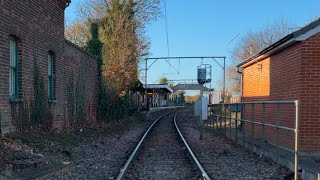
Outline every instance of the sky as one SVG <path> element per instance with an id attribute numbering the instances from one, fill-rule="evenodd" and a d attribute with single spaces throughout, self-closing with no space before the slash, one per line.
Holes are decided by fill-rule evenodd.
<path id="1" fill-rule="evenodd" d="M 320 0 L 308 0 L 304 1 L 298 0 L 220 0 L 166 0 L 167 10 L 167 18 L 170 56 L 225 56 L 227 65 L 231 65 L 231 52 L 238 44 L 242 37 L 251 31 L 258 31 L 265 26 L 273 23 L 281 18 L 285 18 L 290 22 L 296 26 L 291 28 L 303 27 L 311 21 L 320 17 Z M 222 87 L 222 75 L 224 70 L 212 60 L 203 60 L 199 59 L 185 60 L 169 60 L 172 67 L 165 61 L 158 61 L 148 70 L 148 83 L 159 83 L 159 79 L 164 76 L 170 80 L 189 79 L 197 79 L 197 67 L 202 64 L 212 64 L 212 88 L 218 88 Z M 149 57 L 164 57 L 168 56 L 166 33 L 166 26 L 164 12 L 164 0 L 161 0 L 161 6 L 162 14 L 157 20 L 147 26 L 147 32 L 146 36 L 149 38 L 151 45 Z M 80 3 L 86 0 L 72 0 L 71 4 L 66 11 L 66 17 L 69 22 L 77 17 L 76 10 Z M 217 60 L 221 63 L 224 62 Z"/>

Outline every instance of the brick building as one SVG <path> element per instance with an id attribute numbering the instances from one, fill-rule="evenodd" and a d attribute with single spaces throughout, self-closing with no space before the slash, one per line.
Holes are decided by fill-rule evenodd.
<path id="1" fill-rule="evenodd" d="M 67 92 L 68 85 L 83 82 L 84 95 L 85 101 L 86 119 L 91 122 L 95 122 L 97 90 L 97 66 L 95 58 L 64 38 L 64 10 L 72 0 L 30 0 L 26 1 L 16 0 L 2 0 L 0 3 L 0 119 L 1 133 L 6 133 L 14 130 L 12 115 L 12 104 L 24 102 L 35 97 L 33 85 L 34 81 L 34 67 L 36 63 L 40 71 L 46 93 L 48 97 L 48 105 L 53 117 L 53 127 L 63 127 L 67 118 L 66 114 L 68 93 Z"/>
<path id="2" fill-rule="evenodd" d="M 306 26 L 286 36 L 260 52 L 256 55 L 237 66 L 242 68 L 242 100 L 245 102 L 272 100 L 276 101 L 281 100 L 300 100 L 299 147 L 302 152 L 320 152 L 320 18 Z M 289 106 L 282 108 L 281 119 L 283 126 L 294 128 L 294 105 L 290 107 Z M 293 136 L 283 132 L 280 142 L 283 147 L 293 147 Z M 275 125 L 276 108 L 270 106 L 267 115 L 267 122 Z M 267 140 L 274 141 L 274 130 L 267 129 L 266 135 Z M 247 114 L 250 108 L 246 108 Z M 255 114 L 261 114 L 261 111 Z"/>

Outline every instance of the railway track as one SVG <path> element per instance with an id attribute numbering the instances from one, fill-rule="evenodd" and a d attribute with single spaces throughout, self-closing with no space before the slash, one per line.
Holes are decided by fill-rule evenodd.
<path id="1" fill-rule="evenodd" d="M 272 180 L 283 179 L 288 174 L 290 174 L 290 170 L 282 166 L 280 167 L 270 159 L 261 155 L 249 151 L 233 142 L 217 132 L 214 132 L 210 129 L 203 129 L 202 134 L 203 138 L 199 142 L 199 138 L 201 135 L 199 120 L 193 116 L 193 112 L 190 108 L 189 110 L 183 111 L 176 119 L 179 125 L 184 128 L 181 129 L 182 133 L 192 148 L 193 152 L 198 158 L 202 165 L 207 170 L 206 172 L 213 178 L 219 180 L 228 180 L 233 179 L 242 180 L 255 179 Z"/>
<path id="2" fill-rule="evenodd" d="M 128 159 L 118 175 L 116 179 L 190 179 L 210 179 L 196 158 L 192 151 L 183 137 L 175 120 L 179 113 L 175 112 L 166 114 L 154 121 L 154 122 L 148 129 Z"/>

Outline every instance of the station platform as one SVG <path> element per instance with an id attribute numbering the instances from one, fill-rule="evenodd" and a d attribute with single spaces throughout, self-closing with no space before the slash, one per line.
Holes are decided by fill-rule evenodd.
<path id="1" fill-rule="evenodd" d="M 154 107 L 149 109 L 149 113 L 160 111 L 165 110 L 175 109 L 180 108 L 184 108 L 188 106 L 168 106 L 166 107 Z"/>

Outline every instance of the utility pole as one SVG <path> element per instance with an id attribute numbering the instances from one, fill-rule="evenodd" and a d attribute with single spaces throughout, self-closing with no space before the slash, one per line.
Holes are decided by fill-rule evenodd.
<path id="1" fill-rule="evenodd" d="M 147 64 L 148 66 L 147 61 L 149 60 L 145 59 L 145 107 L 148 108 L 148 101 L 147 86 L 147 75 L 148 67 Z"/>
<path id="2" fill-rule="evenodd" d="M 225 62 L 225 59 L 227 58 L 223 58 L 223 62 L 224 60 L 223 64 L 223 68 L 224 72 L 223 77 L 223 103 L 225 103 L 225 96 L 226 94 L 225 95 L 226 91 L 225 88 L 226 84 L 225 80 L 226 82 L 225 78 L 226 79 Z"/>

